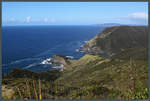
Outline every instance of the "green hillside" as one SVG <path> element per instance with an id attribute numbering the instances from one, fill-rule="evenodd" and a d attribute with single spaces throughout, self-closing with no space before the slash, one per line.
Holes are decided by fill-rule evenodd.
<path id="1" fill-rule="evenodd" d="M 111 55 L 115 54 L 120 51 L 127 48 L 142 47 L 147 47 L 148 43 L 148 27 L 144 26 L 113 26 L 115 27 L 110 27 L 105 29 L 101 32 L 98 34 L 93 38 L 86 43 L 81 50 L 82 50 L 89 53 L 96 54 L 102 54 Z"/>
<path id="2" fill-rule="evenodd" d="M 87 54 L 78 60 L 67 60 L 67 62 L 61 57 L 61 61 L 66 64 L 63 71 L 56 70 L 52 70 L 38 73 L 27 70 L 21 69 L 15 69 L 11 72 L 7 74 L 3 75 L 2 84 L 2 95 L 3 99 L 148 99 L 148 54 L 147 41 L 145 27 L 142 26 L 138 27 L 129 27 L 123 26 L 116 29 L 112 28 L 108 28 L 101 33 L 107 33 L 103 36 L 102 34 L 99 37 L 99 33 L 96 38 L 89 40 L 88 44 L 92 42 L 91 48 L 94 44 L 95 41 L 96 43 L 96 47 L 101 47 L 101 43 L 97 43 L 97 38 L 104 37 L 109 37 L 108 41 L 112 38 L 114 42 L 115 38 L 117 42 L 111 43 L 112 44 L 105 49 L 113 50 L 110 52 L 115 52 L 115 54 L 111 56 L 107 57 L 102 57 L 100 52 L 93 54 Z M 124 36 L 128 42 L 125 44 L 121 43 L 119 39 L 122 37 L 116 36 L 120 34 Z M 131 44 L 130 40 L 137 40 L 136 43 Z M 112 33 L 112 30 L 118 30 L 117 33 Z M 128 35 L 132 33 L 130 32 L 134 32 L 130 38 Z M 122 29 L 126 29 L 126 34 L 124 33 Z M 60 59 L 59 55 L 57 55 L 57 59 Z M 118 47 L 113 48 L 111 46 L 117 46 Z M 127 47 L 129 43 L 131 47 Z M 137 34 L 139 36 L 133 36 Z M 144 33 L 143 35 L 140 33 Z M 108 42 L 104 40 L 104 42 Z"/>
<path id="3" fill-rule="evenodd" d="M 64 71 L 63 75 L 59 78 L 58 77 L 57 82 L 61 82 L 67 86 L 84 87 L 87 89 L 87 93 L 88 91 L 88 87 L 90 92 L 90 88 L 93 89 L 92 87 L 103 87 L 108 90 L 108 92 L 104 92 L 99 90 L 101 93 L 98 94 L 98 98 L 113 98 L 112 92 L 116 94 L 114 98 L 129 98 L 125 95 L 130 92 L 133 98 L 134 92 L 144 94 L 143 89 L 148 88 L 148 72 L 147 49 L 143 48 L 144 49 L 132 49 L 126 50 L 112 57 L 105 59 L 98 56 L 88 55 L 86 55 L 79 60 L 72 61 L 72 64 L 68 66 L 68 69 Z M 105 96 L 101 96 L 104 94 L 107 93 Z M 91 92 L 94 94 L 95 96 L 95 92 Z"/>

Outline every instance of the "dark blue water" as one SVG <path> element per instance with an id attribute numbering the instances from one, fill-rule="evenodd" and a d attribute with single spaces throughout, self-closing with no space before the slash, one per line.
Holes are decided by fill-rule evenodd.
<path id="1" fill-rule="evenodd" d="M 75 50 L 81 47 L 85 42 L 89 40 L 97 34 L 104 28 L 99 26 L 4 26 L 6 27 L 2 27 L 2 71 L 3 73 L 10 72 L 14 67 L 29 69 L 33 71 L 38 71 L 36 72 L 45 71 L 52 68 L 50 67 L 52 66 L 45 64 L 41 64 L 42 61 L 46 59 L 51 57 L 56 54 L 59 54 L 67 56 L 71 56 L 75 57 L 72 59 L 78 59 L 84 55 L 84 53 L 78 52 Z"/>

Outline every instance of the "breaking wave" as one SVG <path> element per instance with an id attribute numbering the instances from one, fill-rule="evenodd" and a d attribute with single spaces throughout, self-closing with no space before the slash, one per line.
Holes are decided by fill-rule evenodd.
<path id="1" fill-rule="evenodd" d="M 53 64 L 51 62 L 51 58 L 48 58 L 44 60 L 39 64 Z"/>
<path id="2" fill-rule="evenodd" d="M 51 68 L 60 69 L 64 68 L 64 65 L 62 64 L 58 66 L 54 66 Z"/>
<path id="3" fill-rule="evenodd" d="M 41 58 L 24 58 L 26 59 L 22 59 L 14 61 L 13 61 L 7 64 L 2 64 L 2 66 L 7 66 L 11 65 L 18 64 L 22 62 L 30 61 L 41 60 Z"/>

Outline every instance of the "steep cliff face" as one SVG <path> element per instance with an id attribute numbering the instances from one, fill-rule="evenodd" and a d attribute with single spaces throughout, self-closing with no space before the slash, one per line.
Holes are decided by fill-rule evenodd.
<path id="1" fill-rule="evenodd" d="M 97 35 L 92 39 L 90 40 L 83 46 L 82 51 L 84 51 L 93 54 L 102 54 L 111 55 L 115 54 L 120 51 L 128 48 L 141 47 L 147 47 L 148 43 L 148 28 L 145 26 L 116 26 L 108 28 L 105 29 Z"/>

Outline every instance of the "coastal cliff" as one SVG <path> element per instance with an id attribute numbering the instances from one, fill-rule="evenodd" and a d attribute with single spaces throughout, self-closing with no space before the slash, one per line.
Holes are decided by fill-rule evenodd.
<path id="1" fill-rule="evenodd" d="M 93 38 L 86 43 L 81 50 L 86 52 L 89 53 L 97 55 L 101 54 L 112 55 L 117 53 L 121 51 L 122 50 L 129 48 L 142 47 L 147 47 L 148 43 L 148 27 L 144 26 L 113 26 L 115 27 L 110 27 L 105 29 L 101 32 L 98 34 Z"/>
<path id="2" fill-rule="evenodd" d="M 88 52 L 84 56 L 77 60 L 73 60 L 69 59 L 64 56 L 60 55 L 54 55 L 51 61 L 55 64 L 64 64 L 64 71 L 54 70 L 56 69 L 45 72 L 37 73 L 22 69 L 15 69 L 11 72 L 3 76 L 2 84 L 4 89 L 8 88 L 16 92 L 13 96 L 17 99 L 22 98 L 19 96 L 20 92 L 15 88 L 18 87 L 21 91 L 22 95 L 24 95 L 24 98 L 30 99 L 31 98 L 35 98 L 34 93 L 35 88 L 38 92 L 39 86 L 36 89 L 33 85 L 32 81 L 40 79 L 42 84 L 42 93 L 43 99 L 86 99 L 144 99 L 148 99 L 148 36 L 148 31 L 147 27 L 143 26 L 113 26 L 115 27 L 106 28 L 92 39 L 85 44 L 82 49 L 83 51 Z M 31 90 L 28 95 L 22 90 L 26 83 L 28 82 Z M 2 94 L 7 94 L 6 89 Z M 108 55 L 108 57 L 102 56 L 102 54 Z M 2 97 L 6 98 L 5 96 Z"/>

